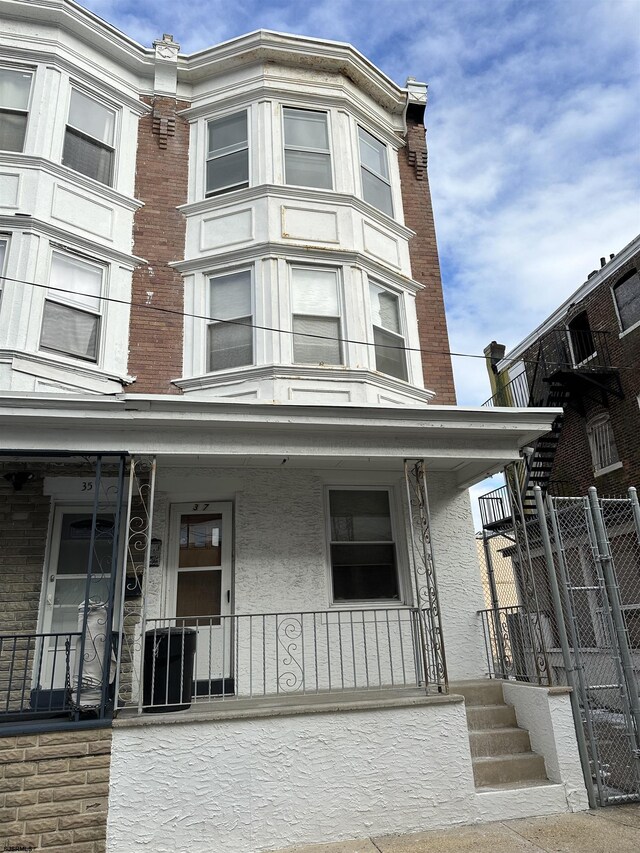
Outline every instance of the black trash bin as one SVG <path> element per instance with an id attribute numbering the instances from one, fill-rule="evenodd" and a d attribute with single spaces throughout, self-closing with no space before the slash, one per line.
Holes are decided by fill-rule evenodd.
<path id="1" fill-rule="evenodd" d="M 170 627 L 147 631 L 145 636 L 144 659 L 143 696 L 144 711 L 148 713 L 158 713 L 185 710 L 190 707 L 193 693 L 193 675 L 197 633 L 194 629 Z"/>

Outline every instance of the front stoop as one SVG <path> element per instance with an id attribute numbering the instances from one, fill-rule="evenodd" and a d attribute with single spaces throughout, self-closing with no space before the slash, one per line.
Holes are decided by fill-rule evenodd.
<path id="1" fill-rule="evenodd" d="M 528 731 L 518 727 L 514 709 L 504 702 L 501 681 L 489 681 L 459 683 L 451 687 L 455 692 L 464 695 L 475 785 L 479 791 L 551 784 L 546 775 L 544 758 L 532 751 Z"/>

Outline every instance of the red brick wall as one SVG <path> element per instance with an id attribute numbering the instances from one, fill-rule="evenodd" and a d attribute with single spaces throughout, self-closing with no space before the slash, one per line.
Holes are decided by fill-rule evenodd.
<path id="1" fill-rule="evenodd" d="M 138 306 L 146 304 L 149 291 L 152 306 L 178 312 L 174 314 L 134 307 L 131 312 L 129 366 L 129 373 L 137 378 L 128 390 L 132 393 L 180 393 L 170 381 L 181 376 L 183 371 L 183 318 L 179 314 L 184 310 L 183 277 L 167 264 L 184 259 L 186 227 L 184 217 L 176 208 L 187 201 L 189 124 L 176 113 L 189 105 L 167 97 L 146 98 L 142 101 L 151 105 L 156 115 L 155 123 L 153 113 L 142 118 L 139 125 L 137 160 L 136 195 L 145 205 L 135 213 L 133 253 L 144 258 L 148 263 L 136 269 L 133 275 L 132 302 Z M 167 125 L 158 121 L 158 116 L 167 121 Z"/>
<path id="2" fill-rule="evenodd" d="M 435 403 L 455 405 L 456 401 L 447 327 L 433 214 L 427 171 L 427 153 L 424 123 L 408 115 L 406 145 L 404 150 L 399 152 L 399 164 L 405 224 L 417 234 L 410 240 L 409 249 L 413 278 L 426 286 L 416 297 L 420 345 L 423 350 L 422 361 L 425 387 L 436 392 Z"/>
<path id="3" fill-rule="evenodd" d="M 552 471 L 552 479 L 566 482 L 569 493 L 580 496 L 586 494 L 588 488 L 594 484 L 602 496 L 622 496 L 631 484 L 640 488 L 640 409 L 638 405 L 640 390 L 640 327 L 619 338 L 620 330 L 611 287 L 628 273 L 640 265 L 640 252 L 610 278 L 604 281 L 584 299 L 575 305 L 570 314 L 559 326 L 563 327 L 578 313 L 586 310 L 591 331 L 609 331 L 607 338 L 611 365 L 620 366 L 619 376 L 624 398 L 620 399 L 612 395 L 608 395 L 608 407 L 599 399 L 583 398 L 584 414 L 571 407 L 567 409 Z M 587 434 L 587 422 L 591 417 L 608 412 L 622 468 L 607 474 L 594 476 L 592 459 Z M 536 356 L 535 345 L 523 357 L 534 360 Z"/>

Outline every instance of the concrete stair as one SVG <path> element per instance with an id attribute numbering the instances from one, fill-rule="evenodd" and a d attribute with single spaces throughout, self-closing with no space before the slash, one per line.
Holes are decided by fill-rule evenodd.
<path id="1" fill-rule="evenodd" d="M 493 680 L 476 682 L 461 682 L 451 686 L 451 691 L 464 695 L 475 785 L 477 789 L 486 790 L 548 784 L 543 756 L 532 752 L 528 731 L 518 728 L 514 709 L 504 702 L 501 682 Z"/>

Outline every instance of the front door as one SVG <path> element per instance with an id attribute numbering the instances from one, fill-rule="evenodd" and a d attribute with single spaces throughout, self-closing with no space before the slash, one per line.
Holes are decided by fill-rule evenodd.
<path id="1" fill-rule="evenodd" d="M 232 656 L 231 581 L 232 548 L 231 529 L 231 503 L 198 503 L 174 505 L 172 509 L 172 525 L 173 529 L 171 562 L 173 613 L 177 627 L 194 628 L 197 632 L 195 668 L 194 676 L 197 683 L 197 695 L 214 695 L 233 692 L 233 687 L 230 678 Z"/>
<path id="2" fill-rule="evenodd" d="M 115 518 L 113 512 L 101 512 L 97 515 L 92 549 L 93 508 L 87 506 L 59 507 L 55 510 L 41 618 L 41 640 L 34 660 L 33 683 L 35 694 L 42 693 L 38 703 L 53 701 L 49 691 L 60 692 L 71 682 L 72 674 L 69 670 L 73 663 L 77 634 L 83 627 L 84 610 L 82 606 L 87 594 L 87 572 L 91 570 L 89 599 L 96 606 L 103 604 L 107 613 L 117 557 L 114 553 Z"/>

